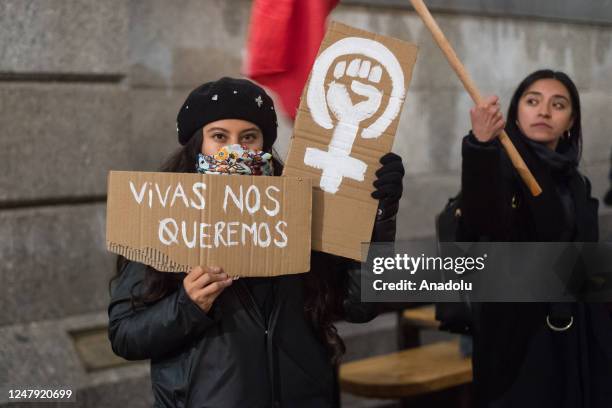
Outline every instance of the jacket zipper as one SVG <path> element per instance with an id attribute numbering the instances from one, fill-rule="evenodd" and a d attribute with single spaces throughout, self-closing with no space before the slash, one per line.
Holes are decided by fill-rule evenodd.
<path id="1" fill-rule="evenodd" d="M 239 285 L 234 286 L 238 296 L 242 301 L 246 309 L 254 314 L 255 319 L 259 321 L 264 331 L 264 338 L 266 346 L 266 353 L 268 368 L 269 380 L 271 388 L 272 406 L 277 407 L 281 406 L 277 393 L 278 387 L 276 383 L 276 375 L 274 367 L 274 357 L 272 341 L 273 329 L 275 327 L 280 308 L 279 304 L 276 300 L 276 283 L 273 283 L 272 291 L 274 298 L 274 306 L 268 319 L 265 319 L 255 300 L 243 281 L 238 281 Z"/>

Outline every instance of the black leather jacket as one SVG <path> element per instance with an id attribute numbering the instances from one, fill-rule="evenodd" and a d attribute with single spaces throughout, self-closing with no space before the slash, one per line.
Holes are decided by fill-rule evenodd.
<path id="1" fill-rule="evenodd" d="M 114 353 L 129 360 L 151 359 L 151 375 L 156 407 L 323 407 L 334 406 L 336 401 L 335 368 L 330 361 L 329 352 L 304 314 L 304 274 L 271 278 L 274 282 L 274 303 L 268 320 L 264 319 L 261 312 L 243 279 L 237 280 L 218 297 L 209 313 L 205 313 L 190 299 L 181 284 L 178 290 L 150 306 L 133 309 L 130 300 L 132 287 L 136 294 L 140 290 L 146 267 L 142 264 L 129 262 L 113 288 L 109 310 L 109 336 Z M 375 317 L 378 311 L 377 305 L 360 303 L 361 274 L 358 263 L 349 261 L 339 262 L 325 262 L 326 254 L 314 252 L 312 265 L 342 265 L 340 271 L 329 270 L 324 273 L 347 273 L 347 288 L 343 306 L 346 321 L 365 322 Z M 393 241 L 395 236 L 395 217 L 378 222 L 373 236 L 376 240 Z"/>

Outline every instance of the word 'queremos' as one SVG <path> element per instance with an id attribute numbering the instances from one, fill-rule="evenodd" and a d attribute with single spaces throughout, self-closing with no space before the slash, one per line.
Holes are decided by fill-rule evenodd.
<path id="1" fill-rule="evenodd" d="M 250 244 L 264 248 L 273 245 L 280 248 L 286 247 L 288 243 L 288 237 L 286 231 L 287 223 L 283 220 L 274 220 L 272 227 L 266 222 L 217 221 L 213 222 L 203 222 L 178 220 L 169 217 L 159 221 L 158 235 L 159 241 L 165 245 L 184 245 L 190 248 L 216 248 Z M 195 182 L 187 191 L 180 182 L 163 188 L 157 183 L 145 182 L 139 188 L 130 180 L 130 189 L 134 199 L 139 205 L 151 208 L 158 206 L 171 208 L 177 206 L 197 210 L 204 210 L 207 204 L 206 195 L 207 185 L 203 182 Z M 222 206 L 223 211 L 226 215 L 230 206 L 236 208 L 243 214 L 255 215 L 263 211 L 268 217 L 275 217 L 280 213 L 281 205 L 277 195 L 281 192 L 277 186 L 269 186 L 261 191 L 259 187 L 254 185 L 233 187 L 226 184 Z"/>

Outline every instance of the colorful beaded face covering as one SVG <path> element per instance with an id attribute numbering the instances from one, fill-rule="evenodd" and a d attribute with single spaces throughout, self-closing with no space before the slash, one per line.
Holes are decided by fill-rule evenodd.
<path id="1" fill-rule="evenodd" d="M 196 166 L 197 173 L 208 174 L 224 174 L 229 175 L 233 174 L 248 175 L 256 175 L 273 176 L 272 154 L 261 151 L 256 151 L 250 150 L 245 146 L 235 144 L 222 147 L 217 153 L 210 155 L 198 154 Z"/>

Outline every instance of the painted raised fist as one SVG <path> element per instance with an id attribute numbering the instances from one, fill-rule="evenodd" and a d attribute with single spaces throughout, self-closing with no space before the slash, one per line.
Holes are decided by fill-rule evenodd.
<path id="1" fill-rule="evenodd" d="M 379 83 L 382 75 L 382 69 L 380 65 L 372 66 L 371 61 L 354 58 L 347 66 L 347 61 L 340 61 L 335 65 L 334 72 L 334 78 L 337 80 L 345 76 L 355 78 L 351 82 L 350 88 L 353 93 L 360 97 L 365 97 L 366 99 L 353 105 L 351 96 L 345 84 L 334 80 L 329 84 L 326 97 L 329 108 L 339 122 L 345 123 L 357 126 L 361 122 L 373 116 L 379 108 L 382 100 L 382 91 L 371 83 Z"/>

